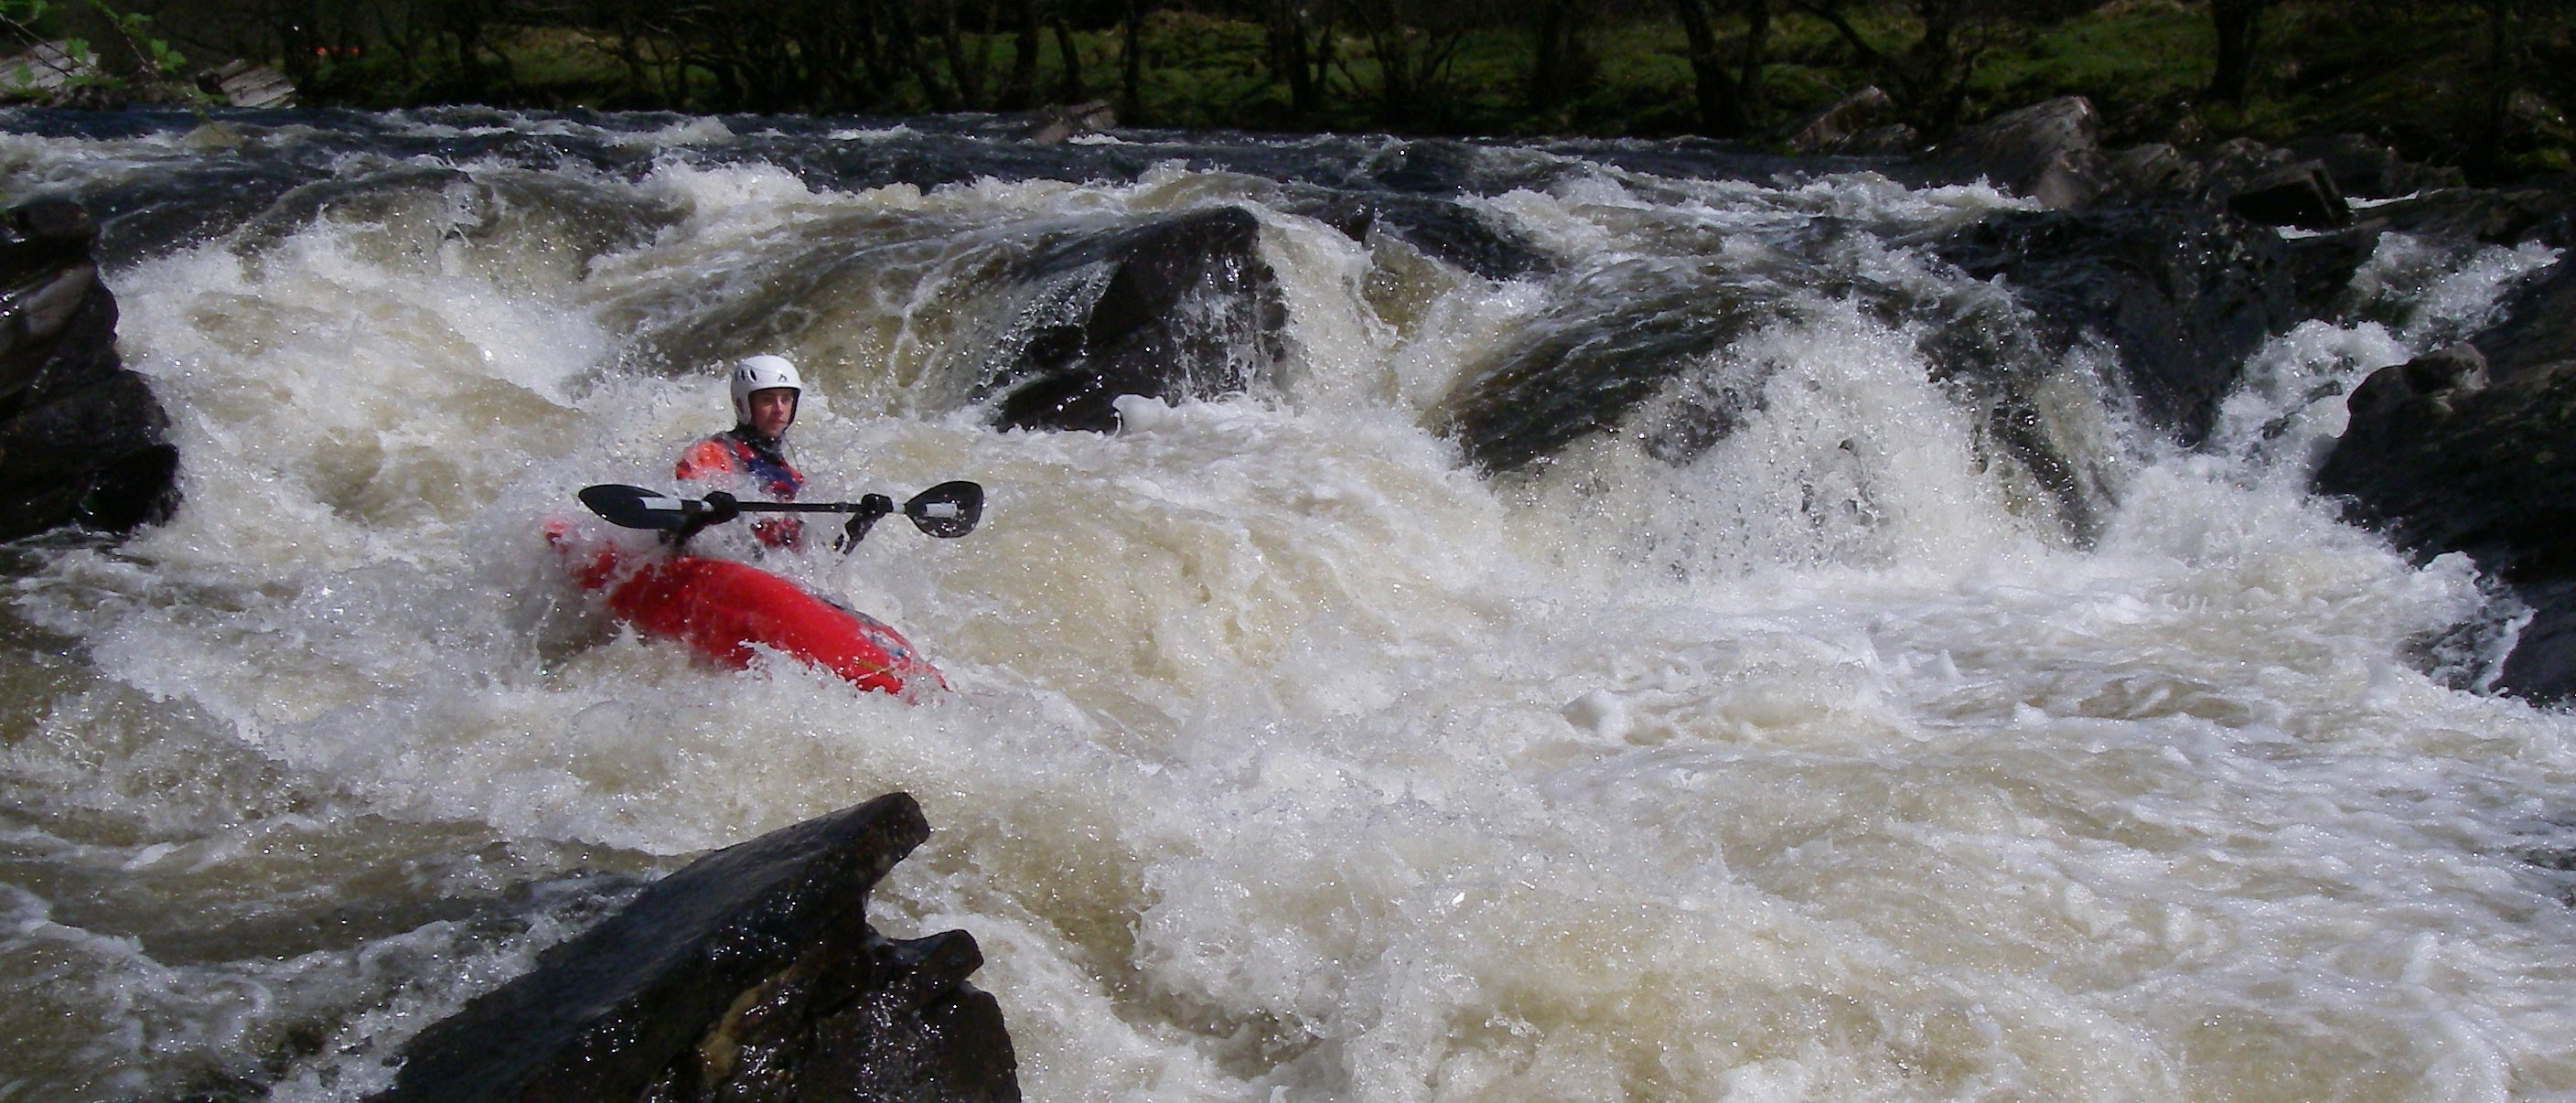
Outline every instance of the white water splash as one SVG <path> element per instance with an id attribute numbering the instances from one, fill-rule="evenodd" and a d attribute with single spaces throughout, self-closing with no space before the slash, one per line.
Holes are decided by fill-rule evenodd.
<path id="1" fill-rule="evenodd" d="M 970 238 L 1031 218 L 1173 210 L 1257 192 L 1242 177 L 1169 168 L 1130 188 L 990 184 L 844 195 L 748 165 L 660 169 L 640 184 L 688 216 L 560 286 L 523 287 L 524 266 L 380 224 L 315 223 L 249 262 L 216 243 L 118 274 L 126 357 L 161 390 L 187 463 L 181 516 L 116 551 L 61 551 L 16 586 L 17 616 L 76 643 L 86 665 L 10 723 L 7 941 L 15 1080 L 64 1097 L 168 1093 L 211 1068 L 275 1083 L 277 1098 L 350 1098 L 382 1084 L 391 1047 L 567 929 L 541 909 L 482 952 L 454 916 L 303 938 L 284 963 L 257 957 L 248 919 L 324 911 L 339 901 L 483 899 L 582 867 L 641 872 L 896 788 L 918 795 L 939 833 L 880 887 L 874 921 L 897 936 L 963 926 L 980 940 L 1034 1099 L 2493 1099 L 2576 1092 L 2576 923 L 2524 849 L 2563 847 L 2576 773 L 2566 716 L 2450 689 L 2409 664 L 2414 642 L 2478 613 L 2477 582 L 2456 558 L 2417 568 L 2273 477 L 2259 429 L 2319 401 L 2310 391 L 2475 318 L 2527 256 L 2479 255 L 2416 283 L 2464 290 L 2456 302 L 2391 292 L 2419 320 L 2300 329 L 2263 353 L 2212 454 L 2135 459 L 2095 548 L 2077 552 L 2016 506 L 1907 333 L 1829 299 L 1722 352 L 1769 368 L 1763 413 L 1682 467 L 1597 435 L 1528 479 L 1483 481 L 1419 422 L 1541 287 L 1492 283 L 1265 208 L 1262 239 L 1293 307 L 1291 382 L 1273 400 L 1128 405 L 1124 434 L 995 433 L 917 396 L 933 298 L 842 299 L 796 352 L 826 366 L 795 440 L 819 499 L 971 476 L 993 495 L 984 528 L 957 542 L 886 530 L 853 555 L 771 562 L 904 628 L 956 685 L 918 708 L 791 667 L 723 672 L 602 626 L 556 576 L 534 532 L 586 482 L 665 482 L 671 454 L 724 416 L 714 378 L 620 375 L 621 311 L 675 288 L 720 287 L 819 226 L 929 221 Z M 1986 192 L 1916 194 L 1871 178 L 1789 188 L 1693 186 L 1684 212 L 1592 178 L 1490 205 L 1535 239 L 1593 250 L 1658 249 L 1691 232 L 1817 208 L 1918 229 L 1993 205 Z M 113 867 L 199 919 L 140 925 L 95 902 Z M 187 949 L 191 926 L 228 931 L 245 950 Z"/>

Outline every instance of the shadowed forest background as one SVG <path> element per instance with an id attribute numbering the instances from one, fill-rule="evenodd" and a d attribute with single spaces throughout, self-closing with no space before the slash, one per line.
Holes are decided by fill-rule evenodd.
<path id="1" fill-rule="evenodd" d="M 1885 92 L 1884 112 L 1926 143 L 1991 114 L 2062 94 L 2088 95 L 2102 112 L 2109 144 L 2358 133 L 2482 183 L 2569 170 L 2576 145 L 2576 3 L 2560 0 L 1269 0 L 125 0 L 115 5 L 9 0 L 16 37 L 127 34 L 208 65 L 237 57 L 276 65 L 298 84 L 301 106 L 395 107 L 427 104 L 895 116 L 932 112 L 1019 112 L 1103 100 L 1126 126 L 1500 136 L 1705 137 L 1780 144 L 1807 120 L 1866 87 Z"/>

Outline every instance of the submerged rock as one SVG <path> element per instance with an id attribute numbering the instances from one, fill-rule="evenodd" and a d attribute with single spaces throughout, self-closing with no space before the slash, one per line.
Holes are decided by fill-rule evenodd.
<path id="1" fill-rule="evenodd" d="M 117 306 L 91 254 L 99 229 L 84 208 L 63 200 L 40 200 L 10 210 L 0 225 L 0 539 L 14 539 L 72 524 L 117 534 L 166 518 L 176 503 L 177 449 L 165 439 L 169 419 L 141 376 L 123 367 L 114 347 Z"/>
<path id="2" fill-rule="evenodd" d="M 535 969 L 422 1032 L 404 1049 L 404 1065 L 383 1101 L 505 1100 L 736 1101 L 831 1099 L 1017 1101 L 1016 1060 L 996 1001 L 965 981 L 982 962 L 975 941 L 961 930 L 903 942 L 884 939 L 863 920 L 868 893 L 878 880 L 930 834 L 916 801 L 895 793 L 712 853 L 653 885 L 617 915 L 541 956 Z"/>
<path id="3" fill-rule="evenodd" d="M 1123 394 L 1173 400 L 1237 394 L 1270 380 L 1281 358 L 1286 305 L 1275 274 L 1259 252 L 1259 221 L 1242 207 L 1227 207 L 1165 219 L 1122 232 L 1079 237 L 1056 244 L 1022 264 L 1018 279 L 1054 289 L 1040 299 L 1032 325 L 1016 334 L 1013 353 L 977 388 L 976 399 L 992 399 L 997 427 L 1112 431 L 1119 425 L 1114 403 Z"/>

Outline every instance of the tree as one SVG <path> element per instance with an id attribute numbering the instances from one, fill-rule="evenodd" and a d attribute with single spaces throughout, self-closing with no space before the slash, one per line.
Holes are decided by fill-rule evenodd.
<path id="1" fill-rule="evenodd" d="M 1584 32 L 1596 13 L 1592 0 L 1538 0 L 1535 12 L 1532 61 L 1526 98 L 1530 109 L 1542 116 L 1550 116 L 1581 92 L 1590 81 L 1597 62 L 1591 55 Z"/>
<path id="2" fill-rule="evenodd" d="M 46 0 L 0 0 L 0 47 L 34 48 L 49 42 L 51 48 L 31 50 L 29 57 L 51 58 L 51 65 L 60 69 L 61 91 L 101 90 L 120 95 L 144 83 L 161 89 L 184 71 L 185 57 L 158 36 L 150 16 L 108 5 L 104 0 L 59 5 Z M 31 72 L 0 75 L 0 84 L 38 83 Z M 179 86 L 185 96 L 194 90 Z"/>
<path id="3" fill-rule="evenodd" d="M 1689 49 L 1701 132 L 1713 137 L 1736 138 L 1752 134 L 1759 111 L 1760 74 L 1765 60 L 1771 11 L 1770 0 L 1732 0 L 1732 5 L 1745 21 L 1745 32 L 1737 66 L 1731 71 L 1723 57 L 1714 26 L 1710 0 L 1673 0 L 1673 7 L 1682 24 Z"/>
<path id="4" fill-rule="evenodd" d="M 1853 22 L 1857 0 L 1791 0 L 1794 6 L 1830 23 L 1868 68 L 1874 69 L 1900 111 L 1926 135 L 1940 136 L 1954 129 L 1961 119 L 1972 79 L 1980 62 L 1995 48 L 2025 39 L 2033 29 L 2101 5 L 2102 0 L 1911 0 L 1907 7 L 1914 39 L 1903 46 L 1876 43 Z"/>
<path id="5" fill-rule="evenodd" d="M 1335 58 L 1340 71 L 1353 88 L 1371 91 L 1377 123 L 1395 132 L 1417 131 L 1444 123 L 1452 110 L 1450 70 L 1473 16 L 1465 5 L 1434 0 L 1345 0 L 1341 8 L 1368 48 L 1360 58 L 1344 53 Z"/>
<path id="6" fill-rule="evenodd" d="M 1263 28 L 1265 61 L 1271 78 L 1289 90 L 1289 119 L 1304 123 L 1319 115 L 1328 78 L 1334 64 L 1334 28 L 1335 0 L 1258 0 L 1254 11 Z"/>
<path id="7" fill-rule="evenodd" d="M 2246 97 L 2259 40 L 2261 16 L 2273 0 L 2209 0 L 2216 45 L 2214 69 L 2207 91 L 2211 100 L 2231 104 L 2241 104 Z"/>

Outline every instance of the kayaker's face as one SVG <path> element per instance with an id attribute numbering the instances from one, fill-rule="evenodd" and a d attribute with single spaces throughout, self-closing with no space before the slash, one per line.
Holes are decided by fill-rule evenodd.
<path id="1" fill-rule="evenodd" d="M 781 387 L 754 391 L 748 396 L 752 427 L 762 436 L 773 439 L 781 437 L 795 417 L 799 394 L 796 389 Z"/>

